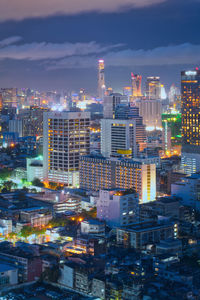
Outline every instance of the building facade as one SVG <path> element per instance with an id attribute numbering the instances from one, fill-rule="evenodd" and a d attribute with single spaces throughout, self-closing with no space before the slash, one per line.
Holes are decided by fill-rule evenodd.
<path id="1" fill-rule="evenodd" d="M 109 158 L 109 157 L 114 156 L 121 153 L 127 154 L 128 158 L 137 156 L 136 137 L 136 121 L 131 119 L 129 120 L 104 119 L 103 119 L 101 121 L 101 151 L 102 155 Z"/>
<path id="2" fill-rule="evenodd" d="M 129 225 L 138 221 L 139 219 L 139 199 L 138 194 L 132 191 L 128 192 L 120 189 L 118 190 L 100 190 L 99 197 L 97 201 L 97 215 L 98 219 L 106 221 L 107 224 L 111 226 L 122 226 Z"/>
<path id="3" fill-rule="evenodd" d="M 200 171 L 200 164 L 198 163 L 200 160 L 200 70 L 194 70 L 190 71 L 181 71 L 181 93 L 182 127 L 182 160 L 181 162 L 182 168 L 186 174 L 190 175 L 193 173 Z"/>
<path id="4" fill-rule="evenodd" d="M 139 199 L 141 203 L 155 200 L 156 194 L 156 168 L 155 164 L 151 164 L 147 163 L 143 159 L 135 161 L 130 159 L 119 159 L 115 158 L 107 159 L 101 156 L 94 156 L 90 155 L 81 157 L 80 162 L 80 188 L 87 190 L 97 191 L 107 189 L 116 189 L 114 188 L 127 189 L 134 188 L 139 195 Z"/>
<path id="5" fill-rule="evenodd" d="M 86 112 L 64 112 L 50 112 L 44 113 L 43 157 L 44 179 L 48 182 L 55 182 L 59 184 L 65 184 L 71 186 L 79 186 L 79 162 L 80 156 L 89 154 L 90 150 L 90 113 Z"/>

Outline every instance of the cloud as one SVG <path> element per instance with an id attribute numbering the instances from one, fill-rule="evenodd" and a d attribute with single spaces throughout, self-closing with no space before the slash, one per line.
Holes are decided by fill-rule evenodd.
<path id="1" fill-rule="evenodd" d="M 19 41 L 23 39 L 19 36 L 12 36 L 14 37 L 10 37 L 5 39 L 1 41 L 0 42 L 0 47 L 4 47 L 9 45 L 14 44 Z"/>
<path id="2" fill-rule="evenodd" d="M 35 42 L 22 44 L 21 37 L 10 37 L 1 41 L 0 42 L 0 60 L 11 59 L 15 60 L 38 61 L 42 65 L 49 70 L 52 69 L 70 69 L 96 67 L 98 57 L 105 59 L 106 66 L 117 67 L 142 66 L 159 66 L 172 65 L 191 64 L 198 65 L 200 62 L 200 45 L 195 45 L 188 43 L 177 45 L 173 45 L 146 50 L 141 49 L 139 50 L 135 50 L 126 48 L 126 45 L 121 44 L 111 45 L 103 45 L 93 41 L 86 43 L 50 43 L 43 42 L 39 43 Z"/>
<path id="3" fill-rule="evenodd" d="M 35 43 L 37 42 L 26 44 L 13 44 L 14 42 L 18 42 L 20 39 L 20 37 L 12 37 L 7 39 L 0 42 L 0 54 L 0 60 L 6 59 L 25 60 L 46 60 L 59 59 L 70 56 L 83 56 L 87 55 L 100 54 L 114 49 L 122 46 L 122 44 L 110 45 L 103 46 L 95 42 L 83 43 L 61 43 L 61 44 L 41 42 L 42 43 Z"/>
<path id="4" fill-rule="evenodd" d="M 188 43 L 184 43 L 186 44 L 168 46 L 166 47 L 160 47 L 149 50 L 134 50 L 130 49 L 122 50 L 110 51 L 102 57 L 105 61 L 106 66 L 117 67 L 142 66 L 157 66 L 174 65 L 191 64 L 198 65 L 200 62 L 200 45 L 193 45 Z M 92 56 L 84 57 L 84 60 L 80 55 L 75 57 L 68 57 L 52 63 L 47 67 L 50 69 L 56 69 L 79 68 L 85 68 L 92 67 L 96 66 L 97 56 Z"/>
<path id="5" fill-rule="evenodd" d="M 149 6 L 157 4 L 164 2 L 169 0 L 41 0 L 13 0 L 15 1 L 7 0 L 0 0 L 0 21 L 13 20 L 21 20 L 26 18 L 39 17 L 43 17 L 55 15 L 59 14 L 62 15 L 69 15 L 82 13 L 89 12 L 119 12 L 123 10 L 129 9 Z"/>

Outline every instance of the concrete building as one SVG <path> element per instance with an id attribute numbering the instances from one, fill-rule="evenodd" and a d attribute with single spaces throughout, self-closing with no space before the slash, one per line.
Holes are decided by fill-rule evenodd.
<path id="1" fill-rule="evenodd" d="M 98 235 L 102 236 L 105 235 L 105 223 L 98 220 L 90 219 L 92 220 L 85 220 L 81 222 L 81 233 L 84 234 Z"/>
<path id="2" fill-rule="evenodd" d="M 139 151 L 142 151 L 146 145 L 147 136 L 145 128 L 145 126 L 143 123 L 143 119 L 139 114 L 139 108 L 136 106 L 131 106 L 131 104 L 125 105 L 127 104 L 121 104 L 117 106 L 115 112 L 115 119 L 130 120 L 128 119 L 135 120 L 136 122 L 136 142 L 139 147 Z"/>
<path id="3" fill-rule="evenodd" d="M 59 184 L 64 184 L 70 186 L 79 186 L 79 162 L 80 156 L 89 154 L 90 150 L 90 113 L 86 112 L 64 112 L 50 112 L 44 113 L 43 157 L 44 179 L 48 182 L 55 182 Z"/>
<path id="4" fill-rule="evenodd" d="M 104 220 L 109 225 L 114 227 L 117 226 L 122 226 L 129 225 L 138 221 L 139 217 L 139 199 L 138 194 L 132 191 L 118 190 L 112 190 L 108 191 L 104 190 L 100 190 L 99 197 L 97 201 L 97 216 L 100 220 Z"/>
<path id="5" fill-rule="evenodd" d="M 13 120 L 9 120 L 9 132 L 13 132 L 18 134 L 19 137 L 22 137 L 23 135 L 23 121 L 19 119 L 11 119 Z"/>
<path id="6" fill-rule="evenodd" d="M 12 266 L 8 264 L 2 263 L 0 263 L 0 290 L 5 287 L 10 287 L 8 286 L 16 285 L 18 282 L 18 272 L 17 268 Z"/>
<path id="7" fill-rule="evenodd" d="M 8 234 L 12 232 L 12 220 L 10 219 L 0 219 L 0 235 L 6 236 Z"/>
<path id="8" fill-rule="evenodd" d="M 178 182 L 172 184 L 171 187 L 171 191 L 172 195 L 182 198 L 182 204 L 188 206 L 189 206 L 195 209 L 200 210 L 200 174 L 193 174 L 189 177 L 184 177 Z"/>
<path id="9" fill-rule="evenodd" d="M 150 129 L 158 129 L 162 128 L 161 107 L 162 108 L 161 100 L 157 99 L 155 100 L 137 100 L 136 102 L 136 106 L 139 107 L 139 113 L 142 118 L 143 118 L 143 122 L 146 126 L 147 130 Z"/>
<path id="10" fill-rule="evenodd" d="M 120 244 L 140 250 L 144 249 L 147 245 L 152 244 L 158 243 L 162 240 L 166 240 L 170 238 L 175 238 L 177 235 L 178 229 L 177 224 L 167 221 L 169 222 L 143 222 L 133 225 L 125 227 L 117 228 L 117 242 Z"/>
<path id="11" fill-rule="evenodd" d="M 43 158 L 39 156 L 40 157 L 34 158 L 28 158 L 26 159 L 27 177 L 27 181 L 31 182 L 35 179 L 37 178 L 42 181 L 43 181 Z"/>
<path id="12" fill-rule="evenodd" d="M 130 158 L 132 157 L 136 157 L 137 155 L 136 136 L 136 121 L 131 119 L 129 120 L 120 120 L 106 119 L 102 119 L 101 122 L 101 154 L 106 157 L 109 158 L 109 157 L 114 156 L 118 154 L 124 154 Z"/>
<path id="13" fill-rule="evenodd" d="M 161 88 L 160 77 L 147 77 L 146 86 L 146 96 L 148 100 L 154 100 L 161 99 Z"/>
<path id="14" fill-rule="evenodd" d="M 119 93 L 114 93 L 108 96 L 105 96 L 103 100 L 103 115 L 105 119 L 110 119 L 115 118 L 115 110 L 117 106 L 117 105 L 122 104 L 128 104 L 128 96 L 124 95 L 122 95 Z"/>
<path id="15" fill-rule="evenodd" d="M 122 189 L 128 189 L 133 188 L 139 195 L 140 204 L 146 202 L 155 200 L 156 194 L 156 168 L 155 164 L 149 164 L 143 159 L 135 161 L 130 159 L 119 159 L 115 158 L 107 159 L 102 156 L 96 156 L 90 155 L 81 157 L 80 162 L 80 188 L 87 190 L 93 191 L 97 191 L 107 189 L 113 189 L 117 188 Z"/>

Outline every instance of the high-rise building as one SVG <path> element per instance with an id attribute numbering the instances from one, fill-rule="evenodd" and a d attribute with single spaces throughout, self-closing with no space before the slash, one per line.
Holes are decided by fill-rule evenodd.
<path id="1" fill-rule="evenodd" d="M 157 100 L 159 99 L 155 100 L 137 100 L 136 102 L 136 106 L 139 107 L 139 111 L 140 117 L 141 115 L 143 119 L 143 123 L 146 125 L 147 129 L 149 128 L 154 129 L 163 127 L 162 126 L 162 118 L 161 113 L 162 107 L 161 100 Z"/>
<path id="2" fill-rule="evenodd" d="M 120 104 L 116 107 L 115 114 L 115 119 L 121 119 L 125 120 L 128 119 L 132 119 L 136 121 L 136 143 L 137 143 L 139 147 L 139 151 L 141 151 L 144 149 L 146 140 L 147 138 L 145 127 L 145 126 L 143 123 L 143 119 L 139 114 L 139 108 L 130 104 L 126 105 L 122 104 Z"/>
<path id="3" fill-rule="evenodd" d="M 146 86 L 146 98 L 149 100 L 156 100 L 161 99 L 161 88 L 160 77 L 147 77 Z"/>
<path id="4" fill-rule="evenodd" d="M 115 110 L 117 106 L 117 105 L 122 104 L 127 104 L 127 106 L 129 102 L 128 97 L 127 95 L 122 95 L 119 93 L 114 93 L 109 96 L 105 96 L 103 102 L 103 114 L 104 118 L 109 119 L 115 118 Z"/>
<path id="5" fill-rule="evenodd" d="M 139 221 L 139 199 L 138 194 L 132 191 L 128 191 L 117 189 L 114 190 L 101 190 L 97 199 L 97 217 L 98 219 L 106 221 L 107 224 L 111 226 L 123 226 L 130 225 Z"/>
<path id="6" fill-rule="evenodd" d="M 104 60 L 100 59 L 98 62 L 98 97 L 101 99 L 103 99 L 105 92 L 105 87 L 106 89 L 105 82 L 104 65 Z"/>
<path id="7" fill-rule="evenodd" d="M 133 119 L 126 120 L 106 119 L 102 119 L 101 122 L 101 152 L 103 156 L 108 157 L 114 156 L 117 154 L 124 154 L 124 155 L 129 157 L 129 158 L 138 156 L 137 155 L 136 136 L 136 121 Z"/>
<path id="8" fill-rule="evenodd" d="M 113 158 L 107 159 L 102 156 L 97 156 L 89 155 L 80 157 L 80 188 L 91 191 L 97 191 L 107 189 L 113 189 L 117 188 L 124 189 L 128 189 L 133 188 L 139 195 L 140 204 L 145 202 L 154 201 L 156 197 L 156 165 L 148 162 L 144 159 L 137 159 L 137 161 L 130 159 L 121 159 Z"/>
<path id="9" fill-rule="evenodd" d="M 90 113 L 86 112 L 58 112 L 44 112 L 43 137 L 43 155 L 44 179 L 48 182 L 55 182 L 61 184 L 65 184 L 69 186 L 79 186 L 79 160 L 81 155 L 86 155 L 90 153 Z"/>
<path id="10" fill-rule="evenodd" d="M 135 74 L 131 73 L 131 77 L 132 89 L 132 97 L 136 99 L 137 98 L 141 97 L 142 95 L 141 86 L 142 76 L 140 75 Z"/>
<path id="11" fill-rule="evenodd" d="M 2 101 L 3 107 L 16 107 L 16 109 L 18 104 L 17 97 L 17 89 L 15 88 L 2 88 L 1 91 L 2 97 Z"/>
<path id="12" fill-rule="evenodd" d="M 194 70 L 190 71 L 185 71 L 181 72 L 181 91 L 182 123 L 182 167 L 184 171 L 189 175 L 196 172 L 200 172 L 200 165 L 196 163 L 200 160 L 200 70 Z"/>

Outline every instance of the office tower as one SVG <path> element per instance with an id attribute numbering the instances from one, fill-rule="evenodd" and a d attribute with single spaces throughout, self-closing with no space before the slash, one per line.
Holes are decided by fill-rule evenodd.
<path id="1" fill-rule="evenodd" d="M 103 156 L 108 157 L 114 156 L 118 154 L 123 154 L 130 158 L 132 157 L 136 157 L 137 155 L 136 138 L 136 121 L 131 119 L 129 120 L 104 119 L 103 119 L 101 121 L 101 152 Z"/>
<path id="2" fill-rule="evenodd" d="M 97 218 L 104 221 L 110 226 L 124 226 L 132 224 L 138 222 L 139 216 L 139 199 L 138 194 L 132 191 L 128 191 L 117 189 L 112 190 L 101 190 L 97 199 Z"/>
<path id="3" fill-rule="evenodd" d="M 157 129 L 162 127 L 162 123 L 161 112 L 162 107 L 161 100 L 137 100 L 136 103 L 135 103 L 138 108 L 139 106 L 139 111 L 140 117 L 141 115 L 143 119 L 143 123 L 146 125 L 147 129 Z"/>
<path id="4" fill-rule="evenodd" d="M 153 163 L 149 163 L 148 160 L 142 159 L 133 160 L 131 159 L 123 159 L 113 158 L 107 159 L 102 156 L 89 155 L 80 157 L 80 188 L 90 191 L 97 191 L 105 189 L 115 189 L 113 188 L 127 189 L 134 188 L 139 195 L 140 204 L 146 202 L 155 200 L 156 194 L 156 165 Z"/>
<path id="5" fill-rule="evenodd" d="M 9 132 L 16 133 L 17 133 L 19 137 L 22 137 L 23 135 L 23 121 L 19 119 L 11 119 L 13 120 L 9 120 Z"/>
<path id="6" fill-rule="evenodd" d="M 181 71 L 181 93 L 182 101 L 181 99 L 182 113 L 182 167 L 184 171 L 189 175 L 196 172 L 199 172 L 200 170 L 198 161 L 200 161 L 200 70 L 195 70 L 191 71 Z"/>
<path id="7" fill-rule="evenodd" d="M 17 89 L 15 88 L 2 88 L 1 91 L 2 97 L 2 101 L 3 107 L 13 107 L 17 108 L 18 103 L 17 98 Z"/>
<path id="8" fill-rule="evenodd" d="M 142 96 L 141 87 L 142 76 L 140 75 L 135 74 L 131 73 L 131 77 L 132 89 L 132 97 L 136 99 L 137 98 L 141 97 Z"/>
<path id="9" fill-rule="evenodd" d="M 104 65 L 104 59 L 103 61 L 102 59 L 98 61 L 98 97 L 101 99 L 103 99 L 105 92 L 105 87 L 106 89 L 105 82 Z"/>
<path id="10" fill-rule="evenodd" d="M 147 77 L 146 86 L 146 98 L 149 100 L 156 100 L 161 99 L 161 90 L 160 77 Z"/>
<path id="11" fill-rule="evenodd" d="M 172 84 L 170 88 L 170 90 L 168 96 L 169 100 L 171 104 L 175 104 L 178 99 L 179 95 L 180 97 L 180 92 L 179 88 L 174 85 L 176 84 Z"/>
<path id="12" fill-rule="evenodd" d="M 69 186 L 79 186 L 79 162 L 80 156 L 89 154 L 90 150 L 90 113 L 86 112 L 58 112 L 44 112 L 43 137 L 43 145 L 44 179 L 48 182 L 55 182 L 59 184 L 65 184 Z"/>
<path id="13" fill-rule="evenodd" d="M 109 96 L 105 96 L 103 102 L 103 112 L 104 118 L 109 119 L 111 119 L 115 117 L 115 110 L 117 106 L 117 105 L 122 104 L 128 104 L 129 102 L 128 97 L 126 95 L 122 95 L 119 93 L 114 93 Z"/>
<path id="14" fill-rule="evenodd" d="M 115 114 L 115 119 L 121 119 L 125 120 L 128 119 L 132 119 L 136 121 L 136 142 L 139 146 L 139 151 L 141 151 L 144 149 L 147 136 L 146 133 L 145 126 L 143 123 L 143 119 L 139 114 L 139 108 L 135 106 L 131 106 L 130 104 L 126 105 L 122 104 L 120 104 L 116 107 Z"/>

